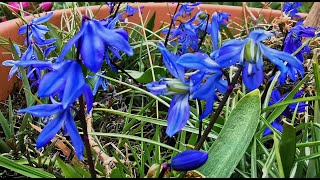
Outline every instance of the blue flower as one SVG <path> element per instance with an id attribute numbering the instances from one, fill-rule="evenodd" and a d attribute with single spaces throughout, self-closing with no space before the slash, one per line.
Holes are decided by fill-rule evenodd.
<path id="1" fill-rule="evenodd" d="M 295 57 L 288 53 L 276 50 L 268 47 L 263 44 L 262 41 L 268 38 L 273 35 L 273 34 L 263 30 L 255 30 L 250 32 L 248 37 L 243 40 L 239 40 L 235 39 L 227 41 L 221 48 L 211 54 L 211 57 L 215 59 L 215 62 L 219 64 L 223 68 L 239 63 L 243 66 L 242 77 L 243 81 L 247 88 L 251 91 L 259 87 L 264 80 L 263 63 L 263 56 L 267 57 L 271 62 L 277 66 L 281 73 L 279 79 L 281 80 L 287 77 L 288 68 L 284 62 L 287 62 L 289 66 L 303 76 L 304 72 L 303 64 Z M 288 76 L 292 79 L 294 77 Z"/>
<path id="2" fill-rule="evenodd" d="M 288 16 L 292 18 L 295 17 L 301 18 L 300 17 L 297 13 L 298 13 L 298 8 L 303 5 L 302 4 L 301 2 L 285 2 L 283 8 L 283 12 Z"/>
<path id="3" fill-rule="evenodd" d="M 19 28 L 18 33 L 22 35 L 27 33 L 28 30 L 28 36 L 25 40 L 25 44 L 35 43 L 36 44 L 39 46 L 44 46 L 52 44 L 57 40 L 56 38 L 46 39 L 45 40 L 44 34 L 50 31 L 45 25 L 39 25 L 49 20 L 52 17 L 53 13 L 54 12 L 51 12 L 41 17 L 32 19 L 28 25 L 24 25 Z M 27 42 L 27 38 L 28 40 L 30 42 Z M 30 27 L 30 31 L 29 33 L 29 29 Z M 34 37 L 34 41 L 33 39 Z"/>
<path id="4" fill-rule="evenodd" d="M 115 2 L 107 2 L 105 3 L 109 6 L 110 10 L 109 8 L 109 14 L 112 14 L 113 10 L 115 6 Z"/>
<path id="5" fill-rule="evenodd" d="M 190 116 L 190 106 L 188 101 L 189 97 L 189 84 L 186 80 L 184 76 L 184 68 L 176 63 L 176 62 L 179 57 L 166 49 L 164 45 L 161 42 L 158 48 L 162 54 L 164 63 L 169 71 L 175 78 L 175 79 L 170 78 L 166 78 L 161 80 L 157 82 L 152 82 L 147 84 L 146 86 L 148 90 L 156 95 L 173 95 L 168 112 L 167 122 L 168 122 L 166 133 L 169 137 L 171 137 L 182 129 L 186 124 Z"/>
<path id="6" fill-rule="evenodd" d="M 139 12 L 139 9 L 137 8 L 133 8 L 132 6 L 128 5 L 126 5 L 126 9 L 125 10 L 127 14 L 128 17 L 132 16 L 137 12 Z M 144 9 L 144 7 L 143 5 L 141 8 L 140 6 L 140 12 L 143 7 Z"/>
<path id="7" fill-rule="evenodd" d="M 204 164 L 205 164 L 208 159 L 208 153 L 197 150 L 186 150 L 184 151 L 179 153 L 175 155 L 172 159 L 171 163 L 171 167 L 173 170 L 180 171 L 187 171 L 196 169 L 200 167 Z"/>
<path id="8" fill-rule="evenodd" d="M 98 75 L 98 74 L 97 72 L 94 76 L 89 76 L 88 74 L 87 78 L 92 79 L 93 79 L 95 83 L 94 88 L 92 92 L 93 92 L 93 95 L 97 95 L 96 94 L 100 86 L 102 86 L 105 92 L 106 91 L 108 90 L 107 83 L 108 85 L 108 80 Z M 99 73 L 99 74 L 104 75 L 105 75 L 105 72 L 101 73 Z"/>
<path id="9" fill-rule="evenodd" d="M 24 109 L 18 110 L 19 113 L 29 113 L 36 117 L 47 117 L 54 116 L 52 120 L 48 122 L 39 135 L 36 141 L 36 145 L 37 149 L 45 146 L 49 143 L 51 139 L 55 137 L 59 130 L 64 126 L 65 131 L 67 131 L 71 137 L 72 143 L 75 149 L 77 157 L 81 160 L 83 159 L 82 154 L 83 154 L 84 146 L 81 138 L 78 132 L 77 128 L 73 119 L 74 119 L 71 108 L 69 107 L 64 109 L 62 104 L 58 103 L 53 104 L 44 104 L 32 106 Z"/>
<path id="10" fill-rule="evenodd" d="M 297 23 L 296 25 L 289 30 L 285 40 L 284 43 L 284 51 L 289 53 L 291 54 L 297 50 L 302 44 L 302 37 L 311 38 L 315 37 L 315 32 L 313 32 L 317 29 L 313 27 L 304 27 L 301 23 Z M 304 52 L 309 53 L 310 53 L 310 49 L 308 45 L 307 45 L 295 55 L 302 63 L 304 60 L 303 52 L 304 54 Z"/>
<path id="11" fill-rule="evenodd" d="M 127 34 L 124 33 L 124 31 L 114 30 L 109 29 L 103 26 L 100 21 L 93 19 L 89 19 L 84 16 L 80 30 L 64 47 L 61 52 L 61 53 L 57 59 L 57 62 L 61 62 L 62 60 L 74 44 L 76 44 L 76 47 L 80 48 L 79 50 L 83 62 L 88 69 L 95 73 L 101 68 L 102 62 L 105 58 L 105 53 L 109 48 L 115 54 L 114 48 L 118 49 L 122 51 L 131 56 L 133 55 L 133 51 L 132 47 L 128 44 Z M 80 46 L 78 47 L 78 42 Z"/>
<path id="12" fill-rule="evenodd" d="M 178 44 L 182 46 L 181 51 L 182 49 L 182 54 L 186 53 L 187 51 L 190 47 L 194 50 L 196 50 L 198 47 L 198 35 L 196 31 L 196 25 L 192 24 L 191 21 L 192 23 L 195 19 L 195 17 L 191 19 L 184 23 L 182 23 L 176 28 L 178 29 L 171 29 L 170 32 L 169 40 L 178 37 Z M 169 30 L 170 29 L 164 29 L 162 32 L 162 33 L 167 34 Z M 174 43 L 176 42 L 171 42 Z"/>
<path id="13" fill-rule="evenodd" d="M 218 99 L 215 92 L 217 88 L 221 93 L 226 93 L 228 84 L 227 81 L 222 79 L 222 71 L 221 67 L 206 54 L 202 53 L 186 53 L 180 57 L 177 61 L 177 63 L 185 68 L 189 69 L 198 70 L 194 72 L 189 74 L 190 82 L 190 94 L 191 92 L 190 98 L 195 99 L 205 100 L 206 104 L 204 112 L 198 117 L 200 121 L 207 116 L 213 111 L 213 107 L 214 101 Z"/>
<path id="14" fill-rule="evenodd" d="M 197 6 L 200 4 L 202 4 L 201 2 L 197 2 L 195 3 L 186 3 L 181 5 L 177 13 L 174 15 L 173 20 L 174 21 L 178 18 L 176 17 L 182 16 L 183 18 L 187 16 L 191 16 L 190 15 L 194 8 L 192 8 L 192 7 Z M 192 6 L 190 7 L 188 6 Z"/>
<path id="15" fill-rule="evenodd" d="M 271 100 L 268 105 L 270 106 L 278 103 L 282 101 L 289 93 L 287 93 L 282 96 L 281 96 L 279 91 L 277 90 L 273 90 L 271 94 Z M 293 116 L 292 115 L 293 111 L 294 112 L 297 105 L 297 103 L 291 103 L 293 104 L 289 104 L 282 114 L 283 115 L 287 117 Z M 278 117 L 271 123 L 271 127 L 272 126 L 280 132 L 282 133 L 283 127 L 281 123 L 280 122 L 280 117 Z M 306 109 L 305 108 L 309 105 L 303 102 L 300 102 L 297 109 L 297 113 L 301 113 L 306 111 Z M 305 93 L 301 90 L 294 95 L 293 99 L 295 99 L 300 97 Z M 272 133 L 271 129 L 267 127 L 264 131 L 263 136 L 266 136 Z"/>
<path id="16" fill-rule="evenodd" d="M 224 20 L 228 21 L 228 16 L 230 16 L 230 14 L 222 12 L 215 12 L 212 14 L 211 27 L 211 33 L 210 31 L 213 46 L 213 50 L 217 50 L 218 49 L 219 35 L 220 29 L 220 25 L 225 25 L 226 27 L 226 22 L 225 24 Z"/>

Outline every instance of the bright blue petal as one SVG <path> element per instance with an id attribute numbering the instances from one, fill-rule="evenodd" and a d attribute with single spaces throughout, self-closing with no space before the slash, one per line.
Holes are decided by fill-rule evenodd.
<path id="1" fill-rule="evenodd" d="M 87 28 L 87 24 L 88 24 L 86 20 L 82 25 L 79 32 L 71 39 L 66 43 L 61 52 L 59 56 L 58 56 L 56 61 L 59 62 L 61 62 L 65 56 L 66 56 L 68 52 L 79 38 L 81 38 L 81 37 L 86 29 Z"/>
<path id="2" fill-rule="evenodd" d="M 197 150 L 186 150 L 180 153 L 179 153 L 172 158 L 171 165 L 172 169 L 178 171 L 187 171 L 196 169 L 202 166 L 208 159 L 208 153 Z"/>
<path id="3" fill-rule="evenodd" d="M 17 44 L 13 43 L 14 48 L 17 53 L 20 58 L 21 56 L 21 52 L 19 46 Z"/>
<path id="4" fill-rule="evenodd" d="M 51 52 L 55 50 L 56 46 L 49 46 L 51 47 L 46 48 L 44 52 L 45 57 L 49 57 L 48 56 Z"/>
<path id="5" fill-rule="evenodd" d="M 38 91 L 38 96 L 41 97 L 47 97 L 52 96 L 56 94 L 60 91 L 63 90 L 64 86 L 65 86 L 67 77 L 70 74 L 66 74 L 66 69 L 68 69 L 70 65 L 70 61 L 68 62 L 65 61 L 63 66 L 61 66 L 58 70 L 47 73 L 40 81 Z M 73 90 L 72 88 L 71 86 L 71 90 Z"/>
<path id="6" fill-rule="evenodd" d="M 54 12 L 51 12 L 43 16 L 38 18 L 34 18 L 31 22 L 34 24 L 39 24 L 43 23 L 47 21 L 52 17 L 53 13 Z"/>
<path id="7" fill-rule="evenodd" d="M 43 129 L 39 135 L 36 140 L 36 148 L 38 149 L 42 147 L 43 147 L 49 143 L 51 139 L 53 139 L 58 132 L 60 130 L 64 123 L 66 119 L 66 114 L 67 113 L 63 112 L 61 113 L 47 124 Z"/>
<path id="8" fill-rule="evenodd" d="M 189 96 L 190 95 L 187 94 L 183 95 L 174 95 L 170 104 L 170 108 L 169 108 L 167 121 L 168 123 L 166 131 L 166 134 L 170 137 L 171 137 L 180 131 L 186 124 L 190 116 L 190 108 L 188 100 Z"/>
<path id="9" fill-rule="evenodd" d="M 160 51 L 163 57 L 163 61 L 169 71 L 175 78 L 179 79 L 183 82 L 185 82 L 184 73 L 184 68 L 181 66 L 176 63 L 178 62 L 176 62 L 179 57 L 176 55 L 167 50 L 163 43 L 160 42 L 158 48 Z"/>
<path id="10" fill-rule="evenodd" d="M 65 84 L 63 97 L 62 102 L 64 109 L 71 104 L 82 94 L 85 83 L 85 81 L 84 76 L 83 76 L 81 67 L 79 63 L 75 61 L 70 61 L 70 66 L 67 73 L 64 73 L 64 76 L 67 76 Z"/>
<path id="11" fill-rule="evenodd" d="M 280 123 L 276 120 L 272 122 L 271 125 L 272 126 L 276 129 L 281 133 L 282 133 L 283 129 L 283 127 L 281 123 Z M 264 131 L 263 136 L 268 136 L 266 135 L 272 134 L 272 133 L 271 129 L 267 127 Z"/>
<path id="12" fill-rule="evenodd" d="M 101 68 L 102 62 L 104 59 L 104 55 L 105 47 L 103 41 L 97 34 L 95 31 L 94 23 L 89 20 L 86 21 L 89 21 L 88 25 L 81 39 L 81 45 L 80 52 L 82 59 L 84 63 L 91 71 L 95 73 Z"/>
<path id="13" fill-rule="evenodd" d="M 210 72 L 221 71 L 221 69 L 219 65 L 209 57 L 207 56 L 200 55 L 200 53 L 187 53 L 183 55 L 178 58 L 177 63 L 178 64 L 186 68 L 195 69 L 197 69 L 206 72 Z"/>
<path id="14" fill-rule="evenodd" d="M 246 61 L 242 72 L 243 81 L 246 86 L 247 87 L 249 91 L 251 91 L 257 88 L 262 84 L 264 77 L 263 67 L 261 65 L 260 67 L 256 64 L 252 64 Z M 252 68 L 252 73 L 250 73 L 250 68 Z"/>
<path id="15" fill-rule="evenodd" d="M 82 140 L 80 136 L 74 121 L 74 117 L 73 117 L 71 112 L 69 109 L 66 113 L 65 124 L 66 129 L 70 136 L 72 141 L 72 145 L 74 146 L 76 154 L 79 159 L 80 160 L 84 159 L 83 158 L 84 145 Z"/>
<path id="16" fill-rule="evenodd" d="M 30 106 L 24 109 L 22 109 L 18 110 L 18 113 L 29 113 L 36 117 L 45 117 L 50 116 L 62 110 L 62 105 L 60 104 L 39 104 L 41 105 Z"/>
<path id="17" fill-rule="evenodd" d="M 21 36 L 22 35 L 26 34 L 27 30 L 27 25 L 25 25 L 27 24 L 23 25 L 19 28 L 18 32 Z"/>
<path id="18" fill-rule="evenodd" d="M 89 115 L 90 110 L 91 111 L 93 104 L 93 94 L 91 89 L 90 86 L 89 86 L 86 84 L 85 84 L 83 92 L 84 96 L 86 100 L 87 108 L 87 112 Z"/>

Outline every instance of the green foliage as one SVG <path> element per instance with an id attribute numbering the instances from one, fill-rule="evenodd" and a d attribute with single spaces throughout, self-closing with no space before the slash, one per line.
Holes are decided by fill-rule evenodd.
<path id="1" fill-rule="evenodd" d="M 226 121 L 218 137 L 210 148 L 208 152 L 209 154 L 209 158 L 206 164 L 199 168 L 199 171 L 207 177 L 214 178 L 229 178 L 242 157 L 245 153 L 250 143 L 258 125 L 260 113 L 260 94 L 259 90 L 254 90 L 242 98 L 237 104 Z"/>

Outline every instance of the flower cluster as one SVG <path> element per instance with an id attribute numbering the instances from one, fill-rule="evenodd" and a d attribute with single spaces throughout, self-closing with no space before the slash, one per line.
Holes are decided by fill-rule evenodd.
<path id="1" fill-rule="evenodd" d="M 17 53 L 21 59 L 16 61 L 10 60 L 3 62 L 3 65 L 12 66 L 9 76 L 10 79 L 19 67 L 28 67 L 29 71 L 27 76 L 31 81 L 34 77 L 38 85 L 38 95 L 40 98 L 49 97 L 51 104 L 40 104 L 21 109 L 17 112 L 24 113 L 29 113 L 36 117 L 44 117 L 50 119 L 36 140 L 37 149 L 43 147 L 49 142 L 62 127 L 70 136 L 78 158 L 82 159 L 84 146 L 74 121 L 74 114 L 78 112 L 75 104 L 77 100 L 82 94 L 85 98 L 87 107 L 87 114 L 92 108 L 93 96 L 101 84 L 105 89 L 106 86 L 101 79 L 98 79 L 92 93 L 91 87 L 86 83 L 86 79 L 82 71 L 82 64 L 93 73 L 100 71 L 103 61 L 110 62 L 109 57 L 109 51 L 115 56 L 120 59 L 119 49 L 129 55 L 133 55 L 133 50 L 128 41 L 128 33 L 122 29 L 117 29 L 113 26 L 110 26 L 103 21 L 100 21 L 83 16 L 82 24 L 78 33 L 66 43 L 58 57 L 51 60 L 39 60 L 34 47 L 52 45 L 57 39 L 45 39 L 44 34 L 50 30 L 47 27 L 41 24 L 47 21 L 52 17 L 52 12 L 47 15 L 34 19 L 29 23 L 20 27 L 19 34 L 26 34 L 25 44 L 29 46 L 22 56 L 18 45 L 14 46 Z M 74 44 L 76 46 L 78 56 L 74 59 L 69 59 L 65 57 Z M 46 58 L 51 51 L 54 50 L 55 46 L 51 46 L 40 52 L 41 56 Z M 40 70 L 45 70 L 48 72 L 42 76 Z"/>

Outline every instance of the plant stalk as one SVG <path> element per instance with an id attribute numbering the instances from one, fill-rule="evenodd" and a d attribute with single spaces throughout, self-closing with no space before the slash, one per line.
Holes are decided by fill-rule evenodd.
<path id="1" fill-rule="evenodd" d="M 80 120 L 83 131 L 83 139 L 86 150 L 88 163 L 89 167 L 90 175 L 91 173 L 91 178 L 96 178 L 96 174 L 94 165 L 91 151 L 90 147 L 86 121 L 85 114 L 85 108 L 83 99 L 83 95 L 82 94 L 79 98 L 80 109 L 79 110 L 78 114 L 77 114 Z M 76 60 L 81 66 L 80 53 L 81 46 L 80 42 L 81 42 L 79 39 L 78 44 L 78 48 L 76 54 Z"/>
<path id="2" fill-rule="evenodd" d="M 175 11 L 171 20 L 171 21 L 168 32 L 166 36 L 166 38 L 164 44 L 165 48 L 167 46 L 168 40 L 172 26 L 174 22 L 173 18 L 177 12 L 178 8 L 180 4 L 179 1 L 176 7 Z"/>
<path id="3" fill-rule="evenodd" d="M 236 73 L 232 81 L 227 90 L 227 91 L 218 107 L 214 113 L 210 121 L 210 122 L 204 132 L 194 149 L 199 150 L 202 146 L 204 142 L 214 125 L 214 124 L 218 118 L 222 110 L 234 88 L 234 87 L 240 76 L 242 69 L 242 68 L 240 65 L 239 68 Z"/>

